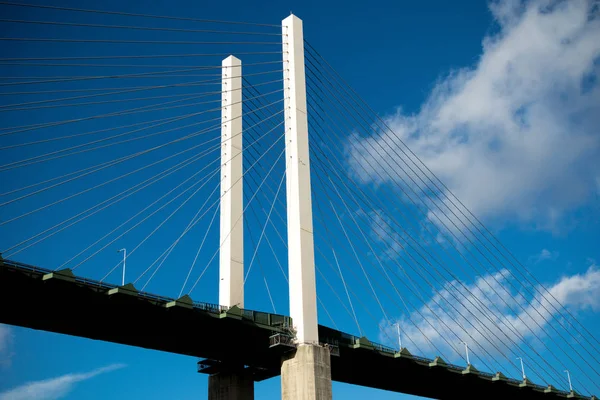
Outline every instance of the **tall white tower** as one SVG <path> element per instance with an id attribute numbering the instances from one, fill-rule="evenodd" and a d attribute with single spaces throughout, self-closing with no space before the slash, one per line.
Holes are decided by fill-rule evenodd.
<path id="1" fill-rule="evenodd" d="M 282 32 L 283 36 L 285 131 L 287 209 L 289 278 L 290 315 L 294 323 L 298 343 L 318 344 L 315 269 L 310 172 L 304 52 L 302 21 L 293 14 L 283 21 Z"/>
<path id="2" fill-rule="evenodd" d="M 242 74 L 241 61 L 232 55 L 222 61 L 222 116 L 221 139 L 221 174 L 220 227 L 220 261 L 219 304 L 230 307 L 236 305 L 240 308 L 244 308 L 244 289 L 243 285 L 244 275 L 243 213 L 242 152 Z"/>
<path id="3" fill-rule="evenodd" d="M 332 395 L 330 354 L 328 348 L 319 346 L 317 316 L 314 248 L 309 151 L 303 33 L 301 20 L 292 14 L 282 22 L 284 71 L 286 176 L 287 209 L 290 313 L 296 330 L 297 347 L 295 352 L 287 353 L 282 363 L 281 377 L 282 385 L 282 400 L 330 400 Z"/>

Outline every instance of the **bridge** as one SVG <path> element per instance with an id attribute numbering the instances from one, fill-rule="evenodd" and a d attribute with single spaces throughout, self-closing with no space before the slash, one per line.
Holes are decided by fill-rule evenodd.
<path id="1" fill-rule="evenodd" d="M 294 348 L 288 329 L 292 323 L 290 317 L 191 301 L 190 297 L 174 299 L 137 291 L 132 287 L 112 285 L 78 277 L 67 271 L 57 272 L 4 259 L 0 265 L 0 299 L 3 304 L 12 304 L 0 314 L 0 322 L 14 325 L 208 359 L 198 362 L 199 372 L 213 374 L 233 371 L 250 375 L 254 382 L 280 375 L 282 358 Z M 319 334 L 323 345 L 331 349 L 331 378 L 335 381 L 440 399 L 471 398 L 484 398 L 492 391 L 503 398 L 542 399 L 576 397 L 567 392 L 515 379 L 508 378 L 500 373 L 493 374 L 446 363 L 442 360 L 419 357 L 406 351 L 399 352 L 391 348 L 320 325 Z M 403 379 L 390 379 L 390 375 L 400 375 Z"/>
<path id="2" fill-rule="evenodd" d="M 331 399 L 333 381 L 433 398 L 596 399 L 591 390 L 600 390 L 600 343 L 454 195 L 304 37 L 303 21 L 291 14 L 279 24 L 249 23 L 1 2 L 2 6 L 54 13 L 55 19 L 6 19 L 6 24 L 64 27 L 67 37 L 35 36 L 3 38 L 7 42 L 44 42 L 49 48 L 7 47 L 4 63 L 18 72 L 3 94 L 0 112 L 7 116 L 0 127 L 1 172 L 8 184 L 1 194 L 0 323 L 196 357 L 198 372 L 209 376 L 209 399 L 254 399 L 254 383 L 281 375 L 283 399 Z M 208 51 L 148 53 L 147 45 L 176 49 L 190 44 Z M 289 302 L 289 316 L 276 313 L 282 297 Z M 98 23 L 96 16 L 122 18 L 124 22 Z M 249 303 L 272 308 L 273 313 L 248 309 Z M 42 68 L 48 75 L 27 75 L 28 68 Z M 79 32 L 89 28 L 101 33 L 78 38 Z M 162 296 L 145 287 L 156 284 L 160 280 Z M 58 265 L 46 266 L 45 258 L 60 258 Z M 83 76 L 81 69 L 108 71 Z M 265 296 L 259 301 L 257 288 L 264 284 Z M 211 232 L 219 214 L 219 234 Z M 276 275 L 287 283 L 272 285 Z M 123 259 L 114 264 L 115 249 Z M 159 32 L 165 40 L 148 37 Z"/>

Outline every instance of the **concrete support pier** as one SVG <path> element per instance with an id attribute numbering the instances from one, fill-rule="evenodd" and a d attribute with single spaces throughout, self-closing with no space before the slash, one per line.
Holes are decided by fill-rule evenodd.
<path id="1" fill-rule="evenodd" d="M 331 367 L 330 358 L 330 352 L 328 348 L 315 345 L 306 344 L 298 346 L 295 352 L 292 352 L 282 360 L 281 375 L 282 400 L 332 400 L 332 394 Z"/>
<path id="2" fill-rule="evenodd" d="M 243 371 L 238 371 L 234 372 L 222 372 L 209 376 L 208 385 L 208 400 L 254 400 L 254 383 L 251 375 Z"/>

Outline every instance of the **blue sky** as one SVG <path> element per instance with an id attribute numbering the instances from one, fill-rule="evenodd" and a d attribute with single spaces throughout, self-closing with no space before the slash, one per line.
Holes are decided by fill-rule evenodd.
<path id="1" fill-rule="evenodd" d="M 305 37 L 395 132 L 361 127 L 345 118 L 327 117 L 341 125 L 341 142 L 312 130 L 312 141 L 338 158 L 344 175 L 381 200 L 378 210 L 351 210 L 364 221 L 361 226 L 386 257 L 384 262 L 393 265 L 412 253 L 397 249 L 403 234 L 375 217 L 372 211 L 381 211 L 391 220 L 401 221 L 403 211 L 417 211 L 398 190 L 400 175 L 391 175 L 371 145 L 391 150 L 401 149 L 400 137 L 450 189 L 578 319 L 592 334 L 600 329 L 600 273 L 598 269 L 600 226 L 600 136 L 598 132 L 600 93 L 597 83 L 600 53 L 598 20 L 588 16 L 586 2 L 502 1 L 491 3 L 476 1 L 426 3 L 386 1 L 367 7 L 362 2 L 262 2 L 260 8 L 241 2 L 199 4 L 195 2 L 105 2 L 100 6 L 106 10 L 276 24 L 292 12 L 304 20 Z M 51 399 L 148 398 L 203 398 L 207 390 L 207 377 L 196 374 L 194 358 L 0 325 L 0 399 L 43 398 Z M 317 279 L 319 296 L 340 329 L 357 335 L 359 329 L 372 340 L 396 346 L 385 317 L 402 322 L 407 347 L 420 345 L 427 357 L 438 355 L 416 331 L 427 328 L 423 322 L 410 326 L 409 319 L 437 310 L 433 291 L 425 286 L 419 293 L 425 297 L 413 314 L 401 311 L 381 296 L 389 316 L 373 311 L 379 306 L 365 286 L 355 258 L 327 204 L 336 191 L 320 189 L 318 164 L 313 160 L 313 202 L 325 209 L 315 224 L 317 247 L 325 251 L 335 246 L 354 297 L 360 329 L 322 279 Z M 55 269 L 190 174 L 184 169 L 142 195 L 131 199 L 10 258 Z M 159 171 L 152 168 L 142 176 L 134 175 L 45 212 L 0 226 L 0 249 L 5 249 L 107 197 L 115 195 Z M 125 155 L 145 147 L 138 142 L 30 167 L 2 171 L 3 192 Z M 262 244 L 246 286 L 247 308 L 288 313 L 286 285 L 274 257 Z M 178 235 L 219 182 L 216 175 L 128 262 L 131 277 L 138 277 Z M 6 220 L 190 147 L 181 142 L 157 155 L 114 167 L 83 181 L 0 208 L 0 220 Z M 119 260 L 118 248 L 134 249 L 177 204 L 177 200 L 147 223 L 108 244 L 110 237 L 68 265 L 72 267 L 106 243 L 106 248 L 78 268 L 76 273 L 100 280 Z M 96 55 L 160 52 L 150 45 L 123 47 L 107 44 L 51 44 L 2 42 L 4 57 Z M 3 37 L 78 37 L 88 39 L 189 40 L 171 33 L 128 32 L 126 37 L 104 29 L 95 34 L 85 28 L 45 27 L 3 23 Z M 203 228 L 187 235 L 145 290 L 176 297 L 203 235 Z M 194 111 L 177 109 L 110 120 L 102 119 L 20 135 L 0 136 L 0 147 L 161 118 L 170 118 Z M 531 300 L 515 278 L 495 277 L 497 283 L 511 288 L 499 300 L 485 291 L 490 274 L 477 279 L 454 267 L 445 254 L 442 259 L 470 290 L 506 304 L 499 321 L 518 321 L 513 309 L 526 308 Z M 4 113 L 2 128 L 118 111 L 121 103 Z M 276 165 L 268 184 L 275 191 L 284 171 L 279 147 L 264 151 L 282 132 L 270 132 L 261 150 L 244 161 L 247 168 L 262 154 L 266 154 L 245 182 L 250 196 L 272 164 Z M 219 245 L 215 234 L 209 238 L 191 277 L 196 278 L 206 264 L 206 272 L 192 296 L 199 301 L 217 302 L 217 267 L 209 261 Z M 13 67 L 2 65 L 2 76 L 36 76 L 122 74 L 133 70 Z M 423 243 L 428 248 L 473 250 L 447 239 L 455 232 L 442 226 L 431 213 L 424 219 L 406 220 L 446 238 Z M 72 14 L 3 6 L 3 16 L 12 19 L 80 21 Z M 261 217 L 247 217 L 246 262 L 249 266 L 253 251 L 248 235 L 257 241 L 272 194 L 251 210 Z M 334 396 L 342 398 L 406 398 L 410 397 L 334 383 Z M 51 144 L 2 151 L 3 165 L 64 146 Z M 527 337 L 532 347 L 545 356 L 561 338 L 539 320 L 535 333 L 542 336 L 543 345 Z M 279 378 L 256 384 L 256 398 L 279 399 Z M 345 300 L 342 283 L 326 264 L 328 256 L 317 255 L 317 264 Z M 85 15 L 91 23 L 143 25 L 136 19 Z M 261 94 L 280 89 L 271 74 L 249 77 L 253 84 L 262 83 Z M 465 362 L 451 345 L 446 349 L 441 337 L 430 331 L 430 337 L 457 365 Z M 102 88 L 106 81 L 53 85 L 50 89 Z M 151 64 L 175 63 L 183 68 L 210 61 L 154 59 Z M 57 1 L 51 4 L 85 8 L 100 8 L 96 2 Z M 204 53 L 205 46 L 169 47 L 170 53 Z M 247 55 L 243 63 L 277 60 L 280 55 Z M 364 263 L 375 263 L 366 244 L 355 243 Z M 285 250 L 269 227 L 274 252 L 285 262 Z M 585 366 L 574 377 L 597 394 L 584 375 L 596 376 Z M 2 105 L 31 101 L 25 95 L 3 97 Z M 481 354 L 490 348 L 474 346 L 476 367 L 488 361 Z M 194 87 L 157 93 L 174 96 L 199 92 Z M 515 378 L 519 371 L 500 359 L 496 365 Z M 276 66 L 248 67 L 244 73 L 274 72 Z M 561 372 L 563 364 L 573 370 L 565 356 L 558 355 L 553 365 Z M 352 216 L 337 202 L 340 218 L 351 226 Z M 444 320 L 452 330 L 461 319 L 450 312 Z M 452 287 L 435 285 L 439 297 L 450 296 Z M 116 88 L 139 84 L 132 79 L 107 84 Z M 217 46 L 215 52 L 244 51 L 245 47 Z M 172 22 L 160 26 L 198 28 L 192 24 Z M 162 144 L 160 136 L 144 140 L 145 145 Z M 189 126 L 172 135 L 192 134 L 196 128 Z M 214 207 L 198 225 L 207 228 Z M 319 322 L 334 324 L 319 308 Z M 265 275 L 269 282 L 273 305 L 263 285 Z M 281 94 L 274 93 L 263 100 L 274 103 Z M 195 105 L 195 111 L 209 110 L 211 104 Z M 119 273 L 110 274 L 108 282 L 118 283 Z M 326 225 L 338 239 L 331 245 Z M 144 77 L 144 85 L 162 83 Z M 180 83 L 182 78 L 170 77 L 168 83 Z M 309 93 L 314 93 L 314 80 L 309 80 Z M 418 270 L 410 275 L 420 285 Z M 416 295 L 405 295 L 419 305 Z M 175 158 L 163 165 L 175 165 Z"/>

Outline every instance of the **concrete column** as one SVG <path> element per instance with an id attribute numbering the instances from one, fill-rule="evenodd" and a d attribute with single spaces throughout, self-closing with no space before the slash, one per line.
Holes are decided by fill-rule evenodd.
<path id="1" fill-rule="evenodd" d="M 222 61 L 222 118 L 221 141 L 222 145 L 221 160 L 221 190 L 220 213 L 220 265 L 219 304 L 230 307 L 236 305 L 240 308 L 244 308 L 244 299 L 243 276 L 244 272 L 243 227 L 243 213 L 242 154 L 242 94 L 241 61 L 232 55 Z"/>
<path id="2" fill-rule="evenodd" d="M 282 21 L 284 74 L 285 118 L 287 214 L 290 312 L 296 331 L 296 336 L 298 344 L 318 344 L 317 314 L 312 211 L 308 133 L 304 55 L 302 21 L 293 14 Z"/>
<path id="3" fill-rule="evenodd" d="M 220 213 L 220 259 L 219 304 L 228 307 L 236 305 L 240 308 L 244 308 L 244 289 L 243 285 L 244 273 L 243 222 L 243 185 L 241 177 L 243 173 L 242 154 L 243 145 L 242 136 L 242 80 L 241 61 L 232 55 L 222 61 L 222 118 L 221 141 L 221 190 Z M 243 369 L 209 375 L 208 400 L 254 400 L 254 382 L 251 375 Z"/>
<path id="4" fill-rule="evenodd" d="M 282 400 L 332 400 L 332 392 L 330 354 L 329 349 L 314 345 L 299 345 L 296 351 L 285 357 L 282 363 L 281 375 L 282 393 Z"/>
<path id="5" fill-rule="evenodd" d="M 208 389 L 209 393 L 208 398 L 210 400 L 254 400 L 254 383 L 252 378 L 249 374 L 242 372 L 235 372 L 231 373 L 227 372 L 220 373 L 209 376 Z"/>
<path id="6" fill-rule="evenodd" d="M 332 400 L 331 370 L 329 349 L 319 346 L 317 318 L 313 228 L 307 112 L 305 71 L 302 21 L 293 14 L 282 21 L 284 73 L 286 164 L 286 182 L 287 204 L 289 282 L 290 312 L 296 332 L 297 349 L 283 358 L 281 370 L 282 400 Z"/>

